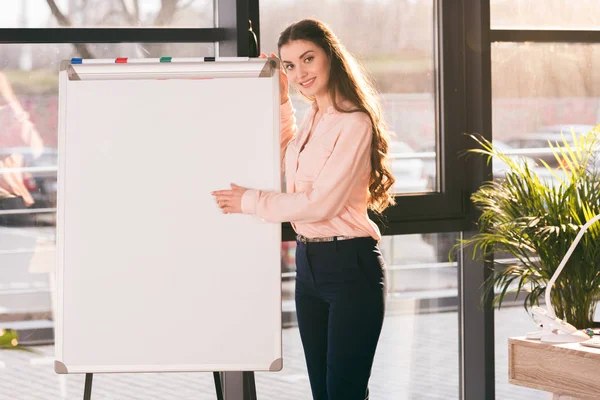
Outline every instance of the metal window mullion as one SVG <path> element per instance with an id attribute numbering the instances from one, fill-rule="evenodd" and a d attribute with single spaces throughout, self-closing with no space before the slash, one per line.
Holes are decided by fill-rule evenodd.
<path id="1" fill-rule="evenodd" d="M 217 0 L 218 18 L 216 25 L 225 30 L 225 38 L 219 42 L 219 56 L 228 56 L 226 57 L 236 56 L 245 57 L 249 55 L 249 49 L 248 30 L 250 15 L 250 8 L 251 4 L 246 0 Z"/>
<path id="2" fill-rule="evenodd" d="M 208 43 L 226 40 L 226 30 L 222 28 L 2 28 L 0 32 L 0 43 L 36 44 L 49 43 L 168 43 Z"/>
<path id="3" fill-rule="evenodd" d="M 257 46 L 260 54 L 261 45 L 260 26 L 259 0 L 248 0 L 249 6 L 248 12 L 249 18 L 252 22 L 252 27 L 255 34 L 257 38 Z"/>
<path id="4" fill-rule="evenodd" d="M 555 30 L 533 29 L 492 29 L 490 32 L 490 38 L 491 42 L 526 42 L 549 43 L 600 43 L 600 30 Z"/>
<path id="5" fill-rule="evenodd" d="M 435 0 L 434 7 L 434 46 L 436 69 L 435 90 L 437 160 L 436 165 L 440 191 L 432 193 L 396 195 L 396 206 L 388 208 L 384 213 L 386 220 L 397 224 L 418 220 L 430 222 L 440 220 L 456 222 L 451 231 L 459 231 L 464 225 L 461 220 L 465 217 L 464 196 L 465 191 L 464 160 L 458 156 L 465 142 L 461 138 L 464 128 L 465 105 L 464 94 L 464 74 L 463 49 L 460 45 L 463 40 L 463 27 L 460 22 L 460 2 L 447 2 Z"/>
<path id="6" fill-rule="evenodd" d="M 491 272 L 478 252 L 474 260 L 470 250 L 460 254 L 461 263 L 458 276 L 459 282 L 459 331 L 461 394 L 462 400 L 495 400 L 494 329 L 494 313 L 490 299 L 485 305 L 481 303 L 482 289 Z M 491 75 L 490 8 L 489 0 L 462 0 L 463 15 L 465 60 L 465 77 L 466 123 L 465 132 L 479 134 L 491 141 L 492 136 Z M 467 195 L 478 189 L 484 181 L 492 179 L 492 170 L 482 157 L 473 156 L 466 159 L 467 169 Z M 467 240 L 477 233 L 475 223 L 479 214 L 468 200 L 467 205 L 467 218 L 471 225 L 470 229 L 460 235 Z M 464 149 L 476 147 L 476 143 L 468 138 L 463 145 Z"/>

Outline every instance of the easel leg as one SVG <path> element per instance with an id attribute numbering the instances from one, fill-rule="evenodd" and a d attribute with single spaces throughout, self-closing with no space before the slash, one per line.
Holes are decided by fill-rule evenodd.
<path id="1" fill-rule="evenodd" d="M 86 373 L 85 381 L 84 394 L 84 400 L 91 400 L 91 396 L 92 384 L 93 374 L 91 373 Z"/>
<path id="2" fill-rule="evenodd" d="M 231 372 L 224 372 L 222 376 L 224 399 L 227 400 L 257 400 L 254 376 L 254 372 L 249 372 L 233 371 Z"/>
<path id="3" fill-rule="evenodd" d="M 244 400 L 257 400 L 254 372 L 243 372 L 244 390 Z"/>
<path id="4" fill-rule="evenodd" d="M 223 393 L 221 380 L 220 373 L 218 372 L 213 372 L 214 381 L 216 390 L 217 400 L 223 400 Z"/>

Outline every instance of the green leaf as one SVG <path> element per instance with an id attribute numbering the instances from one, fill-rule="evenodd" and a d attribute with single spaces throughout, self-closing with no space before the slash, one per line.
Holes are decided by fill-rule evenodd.
<path id="1" fill-rule="evenodd" d="M 482 300 L 493 294 L 493 305 L 500 307 L 507 294 L 528 291 L 523 307 L 528 308 L 538 303 L 550 278 L 583 225 L 600 212 L 600 173 L 589 166 L 597 148 L 598 131 L 577 137 L 573 131 L 573 142 L 569 144 L 563 136 L 562 142 L 550 145 L 560 166 L 558 170 L 552 168 L 541 159 L 541 164 L 553 174 L 559 184 L 543 181 L 529 163 L 517 158 L 508 156 L 495 149 L 492 143 L 478 135 L 468 135 L 479 145 L 468 152 L 487 157 L 486 161 L 501 160 L 509 166 L 504 178 L 484 183 L 471 197 L 472 202 L 479 212 L 477 223 L 478 233 L 469 239 L 458 242 L 453 251 L 471 246 L 473 259 L 484 259 L 498 252 L 507 252 L 517 260 L 509 266 L 494 263 L 494 271 L 483 287 Z M 594 304 L 590 299 L 600 297 L 600 225 L 594 224 L 586 233 L 574 251 L 552 291 L 553 303 L 559 317 L 568 317 L 580 325 L 590 321 Z"/>

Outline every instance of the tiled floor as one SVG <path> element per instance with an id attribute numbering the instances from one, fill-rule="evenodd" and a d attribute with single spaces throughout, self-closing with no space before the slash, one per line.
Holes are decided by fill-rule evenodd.
<path id="1" fill-rule="evenodd" d="M 441 400 L 458 399 L 458 378 L 457 313 L 451 313 L 389 316 L 386 320 L 371 379 L 372 400 Z M 36 347 L 42 354 L 0 350 L 0 400 L 52 400 L 79 399 L 83 397 L 84 375 L 57 376 L 53 370 L 53 346 Z M 211 373 L 168 373 L 164 374 L 107 374 L 94 376 L 92 400 L 102 400 L 156 399 L 161 400 L 215 400 L 212 377 Z M 278 373 L 256 373 L 258 400 L 310 400 L 310 391 L 297 328 L 284 329 L 284 370 Z M 507 353 L 506 338 L 519 335 L 535 328 L 522 308 L 505 308 L 496 313 L 496 399 L 501 400 L 549 400 L 549 394 L 509 385 L 507 381 Z"/>

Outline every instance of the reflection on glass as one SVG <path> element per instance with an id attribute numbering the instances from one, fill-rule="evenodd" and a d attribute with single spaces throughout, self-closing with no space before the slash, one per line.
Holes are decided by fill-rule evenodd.
<path id="1" fill-rule="evenodd" d="M 325 3 L 315 0 L 304 1 L 292 0 L 265 0 L 260 3 L 261 39 L 262 52 L 276 52 L 277 39 L 282 30 L 292 22 L 309 16 L 322 20 L 332 28 L 347 47 L 362 63 L 380 93 L 384 117 L 393 135 L 392 156 L 392 171 L 396 179 L 394 190 L 398 193 L 437 191 L 435 142 L 436 130 L 435 95 L 436 91 L 434 56 L 435 52 L 434 31 L 434 0 L 374 2 L 370 0 L 357 0 L 350 3 L 339 0 L 332 0 Z M 303 99 L 292 97 L 299 116 L 304 115 Z M 360 25 L 355 22 L 356 15 L 360 15 Z"/>
<path id="2" fill-rule="evenodd" d="M 32 195 L 31 191 L 35 191 L 35 181 L 31 173 L 24 168 L 28 164 L 34 163 L 40 156 L 43 150 L 43 141 L 32 121 L 15 94 L 11 84 L 5 74 L 0 71 L 0 119 L 1 123 L 0 134 L 0 210 L 17 209 L 32 206 L 36 201 Z M 6 224 L 7 222 L 8 215 L 3 215 Z"/>
<path id="3" fill-rule="evenodd" d="M 447 262 L 448 256 L 446 251 L 445 262 L 438 262 L 437 257 L 459 237 L 457 233 L 443 234 L 384 236 L 379 244 L 387 266 L 386 274 L 387 288 L 386 317 L 373 368 L 370 386 L 373 398 L 385 400 L 408 399 L 458 399 L 458 363 L 457 264 Z M 287 367 L 278 375 L 266 374 L 256 374 L 259 393 L 268 393 L 281 400 L 310 398 L 310 392 L 299 335 L 295 321 L 294 293 L 295 265 L 294 252 L 296 242 L 285 242 L 282 246 L 284 342 L 284 355 Z M 274 392 L 278 382 L 296 382 L 285 387 L 290 389 Z M 437 385 L 429 385 L 433 379 Z M 438 244 L 443 250 L 437 249 Z"/>
<path id="4" fill-rule="evenodd" d="M 54 270 L 55 264 L 55 233 L 53 227 L 30 226 L 24 227 L 15 227 L 16 222 L 0 216 L 0 266 L 0 320 L 23 319 L 23 315 L 27 315 L 27 319 L 42 320 L 51 319 L 52 302 L 51 293 L 51 274 Z"/>
<path id="5" fill-rule="evenodd" d="M 95 0 L 22 0 L 18 1 L 0 1 L 0 28 L 41 28 L 64 27 L 178 27 L 209 28 L 214 27 L 214 19 L 213 0 L 121 0 L 117 1 Z"/>
<path id="6" fill-rule="evenodd" d="M 537 0 L 490 0 L 491 27 L 498 29 L 530 29 L 534 28 L 553 29 L 569 29 L 584 30 L 588 29 L 595 30 L 600 22 L 600 2 L 593 0 L 544 0 L 543 3 Z"/>
<path id="7" fill-rule="evenodd" d="M 600 44 L 539 44 L 497 43 L 492 46 L 492 68 L 493 134 L 495 143 L 508 154 L 518 154 L 528 157 L 530 165 L 540 158 L 555 168 L 558 164 L 549 146 L 548 141 L 562 143 L 562 137 L 572 143 L 572 131 L 581 134 L 589 132 L 600 120 Z M 540 165 L 535 171 L 542 177 L 552 179 L 552 174 Z"/>

